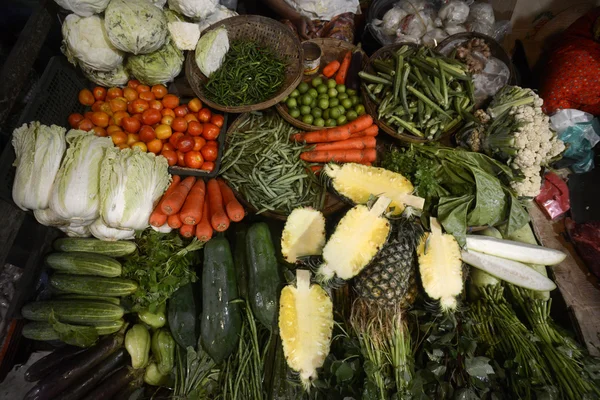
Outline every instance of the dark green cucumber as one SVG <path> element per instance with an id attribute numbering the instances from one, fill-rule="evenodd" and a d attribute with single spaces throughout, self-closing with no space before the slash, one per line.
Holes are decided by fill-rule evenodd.
<path id="1" fill-rule="evenodd" d="M 237 346 L 242 322 L 241 313 L 239 304 L 231 302 L 238 298 L 235 269 L 229 244 L 225 237 L 212 238 L 204 247 L 204 259 L 202 275 L 202 305 L 201 328 L 201 345 L 216 363 L 220 363 L 228 357 Z"/>
<path id="2" fill-rule="evenodd" d="M 97 301 L 101 301 L 106 302 L 117 305 L 120 305 L 121 301 L 119 297 L 96 296 L 92 296 L 77 294 L 61 294 L 54 299 L 59 300 L 78 300 Z"/>
<path id="3" fill-rule="evenodd" d="M 74 252 L 72 253 L 53 253 L 47 256 L 46 263 L 53 269 L 62 273 L 78 275 L 87 275 L 107 277 L 120 277 L 122 270 L 121 263 L 111 257 L 100 254 L 80 252 Z"/>
<path id="4" fill-rule="evenodd" d="M 126 296 L 136 291 L 138 287 L 137 283 L 132 280 L 120 278 L 97 277 L 83 276 L 76 276 L 64 274 L 54 274 L 50 279 L 50 285 L 54 288 L 66 293 L 70 293 L 97 296 Z"/>
<path id="5" fill-rule="evenodd" d="M 235 246 L 233 255 L 236 272 L 236 276 L 239 295 L 241 299 L 248 299 L 248 269 L 246 249 L 246 239 L 248 227 L 244 224 L 237 224 L 235 231 Z"/>
<path id="6" fill-rule="evenodd" d="M 266 223 L 256 223 L 251 226 L 247 232 L 246 243 L 247 260 L 248 264 L 248 299 L 255 317 L 266 327 L 271 330 L 275 322 L 278 310 L 278 304 L 282 281 L 276 256 L 269 228 Z"/>
<path id="7" fill-rule="evenodd" d="M 193 285 L 190 283 L 179 288 L 171 297 L 168 301 L 168 310 L 167 315 L 169 328 L 174 339 L 177 343 L 185 349 L 189 346 L 195 347 L 197 343 L 200 330 L 200 324 L 198 318 L 198 305 L 194 294 Z"/>
<path id="8" fill-rule="evenodd" d="M 121 257 L 134 253 L 137 247 L 134 242 L 128 241 L 104 241 L 96 239 L 86 238 L 62 238 L 56 240 L 53 244 L 54 250 L 65 252 L 87 252 L 101 254 L 112 257 Z"/>
<path id="9" fill-rule="evenodd" d="M 84 349 L 76 346 L 66 345 L 55 350 L 37 361 L 28 368 L 24 375 L 24 377 L 27 382 L 35 382 L 43 378 L 53 371 L 58 366 L 70 358 L 84 351 Z M 33 324 L 37 324 L 37 322 L 33 322 Z"/>
<path id="10" fill-rule="evenodd" d="M 99 322 L 115 321 L 121 319 L 124 314 L 124 309 L 119 306 L 105 302 L 95 301 L 85 301 L 83 300 L 75 301 L 51 300 L 30 303 L 25 305 L 22 310 L 23 317 L 29 320 L 34 321 L 47 322 L 53 310 L 56 318 L 62 322 L 86 325 L 92 325 Z"/>

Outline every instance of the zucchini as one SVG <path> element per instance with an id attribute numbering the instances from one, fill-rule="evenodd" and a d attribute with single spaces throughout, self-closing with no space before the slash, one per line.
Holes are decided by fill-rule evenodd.
<path id="1" fill-rule="evenodd" d="M 137 248 L 134 242 L 128 241 L 105 241 L 89 238 L 61 238 L 56 240 L 53 244 L 55 250 L 63 252 L 86 252 L 106 255 L 112 257 L 121 257 L 131 254 L 136 251 Z"/>
<path id="2" fill-rule="evenodd" d="M 24 375 L 25 380 L 28 382 L 35 382 L 43 378 L 53 371 L 58 366 L 62 363 L 80 353 L 86 349 L 70 345 L 66 345 L 55 350 L 37 361 L 28 368 Z M 36 322 L 32 322 L 25 325 L 34 324 L 39 324 Z"/>
<path id="3" fill-rule="evenodd" d="M 138 287 L 137 283 L 132 280 L 120 278 L 80 276 L 75 276 L 64 274 L 54 274 L 50 279 L 50 286 L 65 293 L 70 293 L 97 296 L 112 296 L 116 297 L 129 295 L 136 291 Z"/>
<path id="4" fill-rule="evenodd" d="M 62 294 L 55 298 L 58 300 L 80 300 L 97 301 L 101 301 L 106 302 L 117 305 L 120 305 L 121 301 L 118 297 L 96 296 L 92 296 L 77 294 Z"/>
<path id="5" fill-rule="evenodd" d="M 198 313 L 199 305 L 195 297 L 192 284 L 188 283 L 177 290 L 168 301 L 168 311 L 167 315 L 169 328 L 174 339 L 178 344 L 184 348 L 191 346 L 195 347 L 198 341 L 199 331 L 199 322 L 197 317 Z"/>
<path id="6" fill-rule="evenodd" d="M 89 275 L 107 277 L 117 277 L 121 275 L 122 270 L 121 263 L 113 258 L 100 254 L 79 252 L 77 253 L 53 253 L 46 257 L 46 263 L 53 269 L 62 273 L 78 275 Z"/>
<path id="7" fill-rule="evenodd" d="M 282 281 L 274 248 L 269 229 L 266 223 L 255 223 L 248 230 L 246 240 L 246 246 L 248 269 L 248 298 L 254 315 L 264 326 L 271 330 L 275 322 L 278 310 L 278 304 Z"/>
<path id="8" fill-rule="evenodd" d="M 45 341 L 60 340 L 59 336 L 50 323 L 38 321 L 33 321 L 28 323 L 23 327 L 22 334 L 23 336 L 29 339 L 40 341 Z M 123 318 L 118 320 L 98 323 L 93 325 L 100 336 L 112 334 L 118 332 L 124 324 Z"/>
<path id="9" fill-rule="evenodd" d="M 62 322 L 86 325 L 93 325 L 94 323 L 114 321 L 121 319 L 124 314 L 124 309 L 120 306 L 105 302 L 95 301 L 72 301 L 50 300 L 30 303 L 25 305 L 22 310 L 23 317 L 29 320 L 34 321 L 46 322 L 49 318 L 52 311 L 53 311 L 57 319 Z"/>
<path id="10" fill-rule="evenodd" d="M 566 258 L 566 254 L 558 250 L 547 248 L 541 246 L 514 241 L 474 235 L 466 235 L 466 242 L 467 249 L 482 253 L 523 263 L 546 265 L 555 265 L 560 263 Z"/>
<path id="11" fill-rule="evenodd" d="M 239 297 L 246 300 L 248 297 L 247 287 L 248 283 L 248 269 L 246 251 L 246 246 L 247 226 L 243 224 L 237 224 L 235 232 L 235 245 L 233 257 L 236 271 L 236 277 L 238 288 Z"/>
<path id="12" fill-rule="evenodd" d="M 217 364 L 225 360 L 234 350 L 237 346 L 242 322 L 240 306 L 232 301 L 238 298 L 235 269 L 229 244 L 225 237 L 212 238 L 205 246 L 202 279 L 202 305 L 201 328 L 201 343 L 203 348 Z"/>

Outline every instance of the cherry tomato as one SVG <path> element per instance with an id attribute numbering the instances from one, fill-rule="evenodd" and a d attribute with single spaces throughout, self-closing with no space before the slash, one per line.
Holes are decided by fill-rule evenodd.
<path id="1" fill-rule="evenodd" d="M 209 145 L 205 145 L 200 150 L 202 155 L 206 161 L 214 161 L 216 160 L 218 155 L 218 151 L 216 147 L 214 146 Z"/>
<path id="2" fill-rule="evenodd" d="M 160 122 L 162 123 L 160 124 L 164 124 L 170 126 L 171 126 L 175 118 L 173 116 L 167 115 L 165 116 L 163 116 Z"/>
<path id="3" fill-rule="evenodd" d="M 194 136 L 198 136 L 202 134 L 203 129 L 203 125 L 200 123 L 196 121 L 192 121 L 188 123 L 187 132 L 189 135 Z"/>
<path id="4" fill-rule="evenodd" d="M 117 98 L 116 98 L 109 101 L 110 108 L 112 112 L 125 111 L 127 110 L 127 102 L 121 99 Z"/>
<path id="5" fill-rule="evenodd" d="M 141 84 L 140 83 L 138 80 L 134 79 L 129 81 L 128 80 L 127 86 L 134 89 Z"/>
<path id="6" fill-rule="evenodd" d="M 92 113 L 92 117 L 91 120 L 93 124 L 100 127 L 105 128 L 109 125 L 109 116 L 104 112 L 100 111 Z"/>
<path id="7" fill-rule="evenodd" d="M 172 129 L 175 131 L 181 132 L 185 132 L 187 129 L 188 125 L 184 118 L 178 117 L 176 117 L 173 121 L 171 125 Z"/>
<path id="8" fill-rule="evenodd" d="M 128 134 L 127 135 L 127 145 L 129 145 L 129 146 L 135 143 L 140 141 L 140 134 L 130 133 Z"/>
<path id="9" fill-rule="evenodd" d="M 141 93 L 146 92 L 150 92 L 151 89 L 150 88 L 148 85 L 141 84 L 136 87 L 135 88 L 137 92 L 141 94 Z"/>
<path id="10" fill-rule="evenodd" d="M 171 126 L 163 124 L 159 124 L 154 130 L 158 139 L 164 140 L 169 139 L 172 135 L 172 131 Z"/>
<path id="11" fill-rule="evenodd" d="M 92 108 L 92 111 L 97 112 L 97 111 L 101 111 L 101 108 L 104 103 L 104 101 L 100 100 L 96 100 L 98 101 L 95 101 L 91 108 Z"/>
<path id="12" fill-rule="evenodd" d="M 224 118 L 222 115 L 214 114 L 213 114 L 210 120 L 210 122 L 220 128 L 223 126 L 224 122 Z"/>
<path id="13" fill-rule="evenodd" d="M 162 99 L 168 92 L 167 88 L 164 85 L 160 84 L 158 85 L 156 85 L 152 86 L 151 91 L 154 95 L 155 95 L 156 99 Z"/>
<path id="14" fill-rule="evenodd" d="M 103 137 L 108 136 L 107 131 L 103 128 L 98 126 L 94 126 L 92 130 L 93 130 L 95 135 L 101 137 Z"/>
<path id="15" fill-rule="evenodd" d="M 90 119 L 86 118 L 85 118 L 78 122 L 77 129 L 78 129 L 86 131 L 90 131 L 94 126 Z"/>
<path id="16" fill-rule="evenodd" d="M 166 141 L 163 145 L 163 151 L 168 150 L 174 151 L 176 150 L 174 146 L 171 144 L 167 142 Z"/>
<path id="17" fill-rule="evenodd" d="M 122 126 L 125 131 L 129 133 L 136 133 L 140 130 L 141 126 L 141 124 L 139 120 L 133 117 L 124 117 L 122 120 Z"/>
<path id="18" fill-rule="evenodd" d="M 115 145 L 123 144 L 127 144 L 127 140 L 128 138 L 126 133 L 122 132 L 116 132 L 111 135 L 110 136 L 112 140 Z"/>
<path id="19" fill-rule="evenodd" d="M 159 100 L 153 100 L 149 102 L 149 105 L 151 109 L 155 109 L 159 111 L 161 111 L 164 107 L 161 101 Z"/>
<path id="20" fill-rule="evenodd" d="M 168 161 L 168 165 L 171 166 L 176 165 L 178 160 L 178 156 L 176 152 L 172 150 L 165 150 L 165 148 L 166 144 L 165 144 L 161 153 L 161 155 L 165 157 Z"/>
<path id="21" fill-rule="evenodd" d="M 173 109 L 176 116 L 179 117 L 184 117 L 189 111 L 186 105 L 181 105 Z"/>
<path id="22" fill-rule="evenodd" d="M 149 105 L 148 101 L 140 99 L 137 99 L 130 103 L 132 109 L 131 113 L 133 114 L 142 113 L 147 110 L 149 109 Z"/>
<path id="23" fill-rule="evenodd" d="M 92 92 L 95 99 L 98 100 L 105 100 L 107 93 L 107 89 L 103 87 L 97 86 L 95 86 Z"/>
<path id="24" fill-rule="evenodd" d="M 194 121 L 198 122 L 198 120 L 195 114 L 191 113 L 188 113 L 183 117 L 189 125 L 189 122 Z"/>
<path id="25" fill-rule="evenodd" d="M 185 155 L 185 163 L 187 167 L 196 169 L 200 168 L 204 161 L 202 156 L 200 152 L 191 150 L 193 151 L 186 152 Z"/>
<path id="26" fill-rule="evenodd" d="M 112 87 L 107 90 L 106 98 L 109 100 L 115 99 L 123 96 L 123 92 L 121 88 L 116 87 Z"/>
<path id="27" fill-rule="evenodd" d="M 84 117 L 82 114 L 76 113 L 72 113 L 74 114 L 69 115 L 68 120 L 69 124 L 71 127 L 71 128 L 75 129 L 80 121 L 84 119 Z"/>
<path id="28" fill-rule="evenodd" d="M 195 136 L 194 138 L 193 136 L 194 142 L 194 146 L 192 150 L 195 151 L 199 151 L 203 148 L 206 143 L 205 139 L 201 137 L 197 136 Z"/>
<path id="29" fill-rule="evenodd" d="M 122 122 L 123 118 L 131 116 L 128 113 L 124 111 L 118 111 L 113 115 L 113 119 L 114 119 L 116 125 L 121 126 L 122 126 Z"/>
<path id="30" fill-rule="evenodd" d="M 176 152 L 178 159 L 177 165 L 181 167 L 185 167 L 185 155 L 183 152 L 179 151 Z"/>
<path id="31" fill-rule="evenodd" d="M 156 98 L 154 94 L 152 92 L 148 91 L 143 91 L 145 92 L 140 92 L 138 97 L 149 102 L 155 100 Z"/>
<path id="32" fill-rule="evenodd" d="M 210 140 L 214 140 L 218 137 L 220 130 L 217 126 L 211 123 L 205 123 L 203 126 L 203 130 L 202 135 L 205 139 Z"/>
<path id="33" fill-rule="evenodd" d="M 199 121 L 204 123 L 209 122 L 212 116 L 212 115 L 211 111 L 207 108 L 202 108 L 198 113 L 198 117 Z"/>
<path id="34" fill-rule="evenodd" d="M 83 89 L 79 92 L 78 97 L 78 99 L 81 104 L 87 106 L 92 106 L 96 100 L 94 96 L 90 90 L 88 89 Z"/>
<path id="35" fill-rule="evenodd" d="M 123 97 L 125 97 L 128 102 L 131 102 L 137 99 L 138 97 L 138 92 L 134 89 L 130 87 L 128 87 L 123 90 Z"/>
<path id="36" fill-rule="evenodd" d="M 176 108 L 179 104 L 180 99 L 176 96 L 171 94 L 168 94 L 163 97 L 162 102 L 165 108 L 169 108 L 172 109 Z"/>
<path id="37" fill-rule="evenodd" d="M 199 98 L 194 98 L 188 102 L 188 107 L 190 111 L 195 113 L 199 112 L 202 108 L 202 103 Z"/>
<path id="38" fill-rule="evenodd" d="M 181 132 L 173 132 L 169 139 L 169 143 L 176 149 L 177 149 L 177 143 L 180 138 L 184 136 L 185 135 Z"/>
<path id="39" fill-rule="evenodd" d="M 142 126 L 139 132 L 139 141 L 146 142 L 146 143 L 151 141 L 157 138 L 157 135 L 155 131 L 152 127 L 148 125 L 143 125 L 145 126 Z"/>
<path id="40" fill-rule="evenodd" d="M 168 108 L 163 108 L 161 111 L 161 115 L 166 116 L 168 116 L 167 115 L 172 117 L 175 118 L 176 116 L 173 110 Z"/>
<path id="41" fill-rule="evenodd" d="M 162 141 L 159 139 L 155 139 L 146 143 L 148 150 L 149 151 L 155 154 L 159 154 L 161 152 L 163 145 Z"/>
<path id="42" fill-rule="evenodd" d="M 146 144 L 142 142 L 137 142 L 129 146 L 133 149 L 138 148 L 143 152 L 147 152 L 148 150 Z"/>
<path id="43" fill-rule="evenodd" d="M 213 171 L 215 167 L 215 163 L 211 161 L 205 161 L 200 168 L 202 170 L 208 171 L 211 172 Z"/>
<path id="44" fill-rule="evenodd" d="M 160 113 L 160 111 L 150 108 L 149 108 L 142 113 L 142 121 L 144 124 L 151 125 L 155 124 L 161 121 L 162 117 Z"/>
<path id="45" fill-rule="evenodd" d="M 176 147 L 179 151 L 186 153 L 192 150 L 195 144 L 194 140 L 191 136 L 187 135 L 183 135 L 185 136 L 180 137 L 177 142 Z"/>

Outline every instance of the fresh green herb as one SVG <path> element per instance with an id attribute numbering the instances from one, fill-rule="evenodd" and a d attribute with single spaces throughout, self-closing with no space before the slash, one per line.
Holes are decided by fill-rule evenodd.
<path id="1" fill-rule="evenodd" d="M 189 242 L 183 240 L 176 231 L 166 234 L 160 233 L 148 228 L 136 237 L 137 251 L 126 257 L 123 266 L 123 276 L 137 281 L 139 286 L 137 291 L 130 296 L 134 311 L 147 309 L 152 313 L 156 312 L 157 307 L 162 304 L 180 287 L 190 282 L 195 282 L 197 278 L 193 266 L 199 259 L 196 251 L 203 247 L 203 243 L 196 240 Z"/>
<path id="2" fill-rule="evenodd" d="M 193 347 L 187 347 L 185 354 L 181 346 L 176 346 L 176 368 L 174 389 L 173 396 L 174 399 L 185 399 L 206 400 L 213 399 L 213 393 L 216 389 L 216 380 L 218 372 L 215 368 L 215 364 L 209 355 L 200 348 L 197 353 Z"/>
<path id="3" fill-rule="evenodd" d="M 55 316 L 52 310 L 49 317 L 49 322 L 58 335 L 59 339 L 64 343 L 80 347 L 90 347 L 98 340 L 99 336 L 96 330 L 93 326 L 81 326 L 68 324 L 60 322 Z"/>

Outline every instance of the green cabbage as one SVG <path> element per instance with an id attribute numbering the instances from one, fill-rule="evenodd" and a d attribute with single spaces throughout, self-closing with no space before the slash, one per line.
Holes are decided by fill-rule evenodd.
<path id="1" fill-rule="evenodd" d="M 89 68 L 83 64 L 79 64 L 85 77 L 96 84 L 104 87 L 108 87 L 125 86 L 129 79 L 129 77 L 123 65 L 119 65 L 116 69 L 107 72 L 94 70 Z"/>
<path id="2" fill-rule="evenodd" d="M 205 76 L 210 77 L 211 74 L 220 68 L 229 49 L 229 42 L 226 28 L 220 27 L 203 35 L 198 42 L 195 51 L 195 60 L 200 70 Z"/>
<path id="3" fill-rule="evenodd" d="M 28 125 L 24 124 L 13 132 L 12 141 L 16 156 L 15 162 L 16 172 L 12 192 L 13 199 L 16 205 L 24 210 L 30 210 L 47 209 L 53 185 L 62 158 L 66 148 L 65 134 L 66 130 L 55 125 L 49 126 L 43 125 L 38 122 L 33 122 Z"/>
<path id="4" fill-rule="evenodd" d="M 132 56 L 129 57 L 126 66 L 128 72 L 141 82 L 148 85 L 152 85 L 169 82 L 175 79 L 181 71 L 184 60 L 183 53 L 176 47 L 170 38 L 165 45 L 157 51 L 149 54 Z"/>
<path id="5" fill-rule="evenodd" d="M 148 220 L 155 204 L 163 194 L 169 182 L 168 163 L 164 157 L 142 152 L 138 149 L 127 149 L 121 150 L 113 147 L 108 149 L 102 164 L 100 182 L 101 204 L 101 215 L 106 226 L 121 229 L 144 230 L 148 225 Z"/>
<path id="6" fill-rule="evenodd" d="M 126 52 L 136 54 L 144 54 L 151 53 L 162 47 L 166 40 L 168 32 L 167 25 L 167 20 L 162 10 L 152 4 L 146 0 L 111 0 L 105 12 L 105 26 L 108 37 L 111 43 L 117 48 Z"/>

